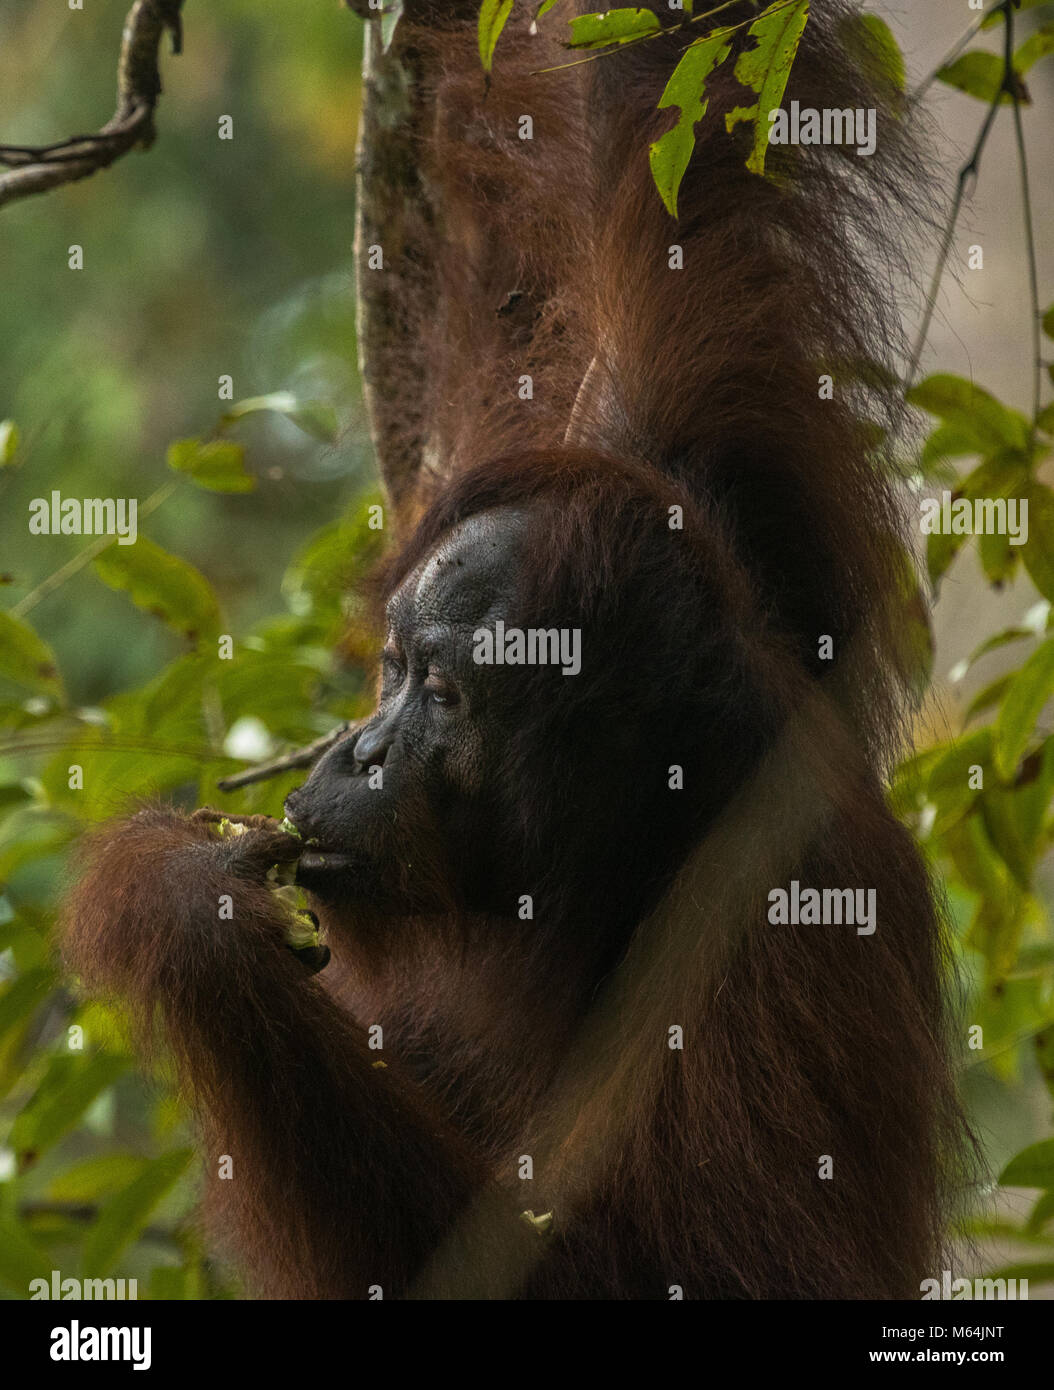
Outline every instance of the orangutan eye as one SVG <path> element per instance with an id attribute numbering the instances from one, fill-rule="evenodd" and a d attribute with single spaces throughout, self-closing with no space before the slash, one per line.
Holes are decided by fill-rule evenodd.
<path id="1" fill-rule="evenodd" d="M 460 694 L 451 681 L 437 672 L 430 669 L 424 687 L 431 702 L 441 706 L 451 707 L 459 704 Z"/>

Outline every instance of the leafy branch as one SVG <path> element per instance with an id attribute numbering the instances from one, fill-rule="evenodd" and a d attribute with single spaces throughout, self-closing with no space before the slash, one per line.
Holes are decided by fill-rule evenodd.
<path id="1" fill-rule="evenodd" d="M 679 188 L 695 147 L 695 127 L 705 114 L 710 100 L 705 86 L 715 69 L 722 65 L 733 51 L 732 37 L 743 31 L 756 42 L 753 48 L 738 52 L 735 65 L 735 79 L 756 96 L 751 106 L 737 106 L 725 120 L 729 131 L 744 121 L 753 127 L 752 147 L 746 167 L 763 176 L 769 131 L 764 118 L 782 99 L 809 13 L 809 0 L 774 0 L 759 12 L 760 0 L 748 0 L 754 13 L 745 20 L 711 30 L 692 41 L 683 52 L 660 97 L 657 108 L 679 107 L 678 122 L 650 146 L 649 154 L 654 182 L 670 215 L 676 217 Z M 538 70 L 538 75 L 565 70 L 641 44 L 688 30 L 733 8 L 741 8 L 743 0 L 724 0 L 720 5 L 664 25 L 651 8 L 625 7 L 577 16 L 569 21 L 571 36 L 565 46 L 571 49 L 598 49 L 584 58 Z M 512 8 L 511 0 L 484 0 L 479 12 L 478 34 L 481 63 L 489 78 L 495 48 Z M 536 19 L 553 7 L 551 0 L 538 6 Z"/>
<path id="2" fill-rule="evenodd" d="M 566 70 L 610 56 L 614 53 L 682 31 L 733 8 L 741 6 L 745 0 L 725 0 L 713 9 L 689 16 L 671 24 L 662 25 L 651 10 L 622 9 L 580 16 L 570 21 L 572 37 L 565 46 L 571 49 L 596 48 L 602 49 L 584 58 L 538 70 L 537 75 Z M 755 19 L 751 18 L 729 27 L 725 32 L 732 33 L 753 23 Z M 769 9 L 783 8 L 795 0 L 777 0 Z M 619 22 L 616 16 L 641 16 L 635 25 L 628 20 Z M 693 42 L 702 44 L 713 37 L 712 31 Z M 757 13 L 760 0 L 747 0 Z"/>

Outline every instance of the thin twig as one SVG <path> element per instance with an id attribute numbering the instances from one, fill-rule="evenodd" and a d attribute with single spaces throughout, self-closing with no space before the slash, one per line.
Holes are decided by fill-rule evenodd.
<path id="1" fill-rule="evenodd" d="M 1022 190 L 1022 197 L 1031 297 L 1031 319 L 1033 366 L 1032 418 L 1030 430 L 1030 445 L 1034 443 L 1037 417 L 1040 409 L 1043 354 L 1041 331 L 1042 309 L 1040 303 L 1034 229 L 1027 157 L 1022 124 L 1019 96 L 1015 89 L 1013 96 L 1013 114 Z"/>
<path id="2" fill-rule="evenodd" d="M 276 777 L 287 771 L 310 766 L 315 762 L 331 747 L 347 735 L 352 737 L 364 720 L 357 724 L 345 721 L 323 736 L 308 745 L 261 765 L 219 780 L 216 785 L 219 790 L 229 791 Z"/>
<path id="3" fill-rule="evenodd" d="M 944 69 L 952 63 L 963 51 L 981 29 L 987 20 L 994 14 L 1007 8 L 1007 0 L 997 0 L 990 8 L 980 15 L 961 38 L 937 65 L 927 77 L 914 91 L 910 97 L 913 102 L 919 101 Z"/>
<path id="4" fill-rule="evenodd" d="M 939 292 L 959 217 L 969 181 L 977 176 L 980 158 L 984 149 L 1002 97 L 1001 88 L 989 109 L 970 156 L 959 172 L 956 190 L 927 297 L 923 316 L 904 377 L 903 388 L 905 394 L 913 385 L 927 340 Z"/>
<path id="5" fill-rule="evenodd" d="M 905 394 L 913 385 L 928 337 L 940 287 L 968 185 L 978 176 L 980 160 L 1003 98 L 1008 95 L 1019 117 L 1020 88 L 1013 66 L 1013 12 L 1018 0 L 1001 0 L 989 13 L 1003 10 L 1005 23 L 1003 75 L 999 88 L 990 104 L 970 157 L 960 170 L 955 195 L 945 229 L 937 262 L 926 301 L 923 316 L 903 381 Z M 1034 313 L 1037 355 L 1040 351 L 1038 335 L 1038 307 Z M 1034 304 L 1038 306 L 1038 290 L 1034 279 Z M 1030 202 L 1028 203 L 1029 226 L 1031 230 Z M 1038 412 L 1038 381 L 1035 407 Z M 1030 251 L 1034 253 L 1030 232 Z"/>
<path id="6" fill-rule="evenodd" d="M 113 542 L 114 536 L 107 534 L 86 546 L 61 567 L 43 580 L 11 609 L 12 617 L 21 618 L 42 600 L 110 546 Z M 174 480 L 161 485 L 137 510 L 138 521 L 145 518 L 166 500 L 176 488 L 178 482 Z"/>
<path id="7" fill-rule="evenodd" d="M 158 739 L 121 736 L 96 738 L 78 737 L 75 733 L 47 737 L 35 736 L 0 741 L 0 757 L 12 757 L 28 753 L 54 750 L 59 748 L 80 749 L 91 752 L 142 752 L 181 757 L 200 762 L 236 762 L 240 760 L 220 749 L 166 743 Z M 346 736 L 354 739 L 366 720 L 343 722 L 311 743 L 265 763 L 254 766 L 217 781 L 217 789 L 230 791 L 277 777 L 287 771 L 310 766 L 336 743 Z"/>
<path id="8" fill-rule="evenodd" d="M 672 25 L 667 25 L 623 41 L 614 40 L 600 52 L 593 53 L 584 58 L 534 71 L 531 76 L 544 75 L 573 68 L 610 56 L 614 53 L 625 51 L 640 44 L 670 35 L 741 4 L 744 0 L 725 0 L 725 2 L 708 11 L 684 19 Z M 757 16 L 757 0 L 750 0 L 755 10 L 755 16 L 727 28 L 730 34 L 754 23 Z M 787 6 L 795 0 L 786 0 Z M 575 47 L 569 43 L 566 47 Z"/>
<path id="9" fill-rule="evenodd" d="M 96 134 L 75 136 L 61 142 L 39 146 L 0 145 L 0 165 L 7 165 L 9 172 L 0 174 L 0 205 L 92 175 L 135 147 L 149 148 L 155 138 L 154 111 L 162 89 L 157 54 L 165 31 L 172 34 L 172 52 L 179 53 L 182 47 L 181 11 L 184 0 L 136 0 L 125 21 L 118 67 L 118 106 L 112 119 Z"/>

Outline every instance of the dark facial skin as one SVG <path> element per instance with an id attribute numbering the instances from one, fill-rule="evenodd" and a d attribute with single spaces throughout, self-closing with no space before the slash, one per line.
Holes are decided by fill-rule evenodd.
<path id="1" fill-rule="evenodd" d="M 507 671 L 473 662 L 473 631 L 511 618 L 515 601 L 515 580 L 525 539 L 526 515 L 510 508 L 474 516 L 456 528 L 392 596 L 387 607 L 388 631 L 382 658 L 380 695 L 377 710 L 359 734 L 334 746 L 314 768 L 308 781 L 287 798 L 286 811 L 305 839 L 319 841 L 300 858 L 299 881 L 322 901 L 367 900 L 379 906 L 426 908 L 453 905 L 493 907 L 491 882 L 515 869 L 501 849 L 500 809 L 487 805 L 494 792 L 494 772 L 513 714 Z M 481 830 L 491 842 L 480 844 Z"/>

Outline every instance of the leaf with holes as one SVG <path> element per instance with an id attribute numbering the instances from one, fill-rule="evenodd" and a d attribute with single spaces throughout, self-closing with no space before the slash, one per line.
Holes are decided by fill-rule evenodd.
<path id="1" fill-rule="evenodd" d="M 772 129 L 770 115 L 780 107 L 800 41 L 808 19 L 810 0 L 792 0 L 788 3 L 771 5 L 749 28 L 748 33 L 757 40 L 756 47 L 739 55 L 735 68 L 736 80 L 757 94 L 758 100 L 750 107 L 736 107 L 726 117 L 726 127 L 730 132 L 742 121 L 752 122 L 754 127 L 753 145 L 746 167 L 759 175 L 764 174 L 765 159 Z"/>
<path id="2" fill-rule="evenodd" d="M 649 154 L 652 176 L 665 205 L 672 216 L 677 217 L 678 192 L 695 145 L 695 125 L 705 114 L 709 103 L 704 86 L 711 72 L 727 58 L 730 52 L 729 29 L 717 31 L 689 47 L 673 71 L 659 102 L 659 109 L 678 106 L 681 113 L 675 125 L 650 146 Z"/>
<path id="3" fill-rule="evenodd" d="M 604 12 L 582 15 L 570 21 L 571 32 L 570 47 L 577 49 L 602 48 L 612 44 L 620 44 L 643 38 L 660 31 L 660 23 L 653 11 L 641 8 L 619 8 Z"/>

